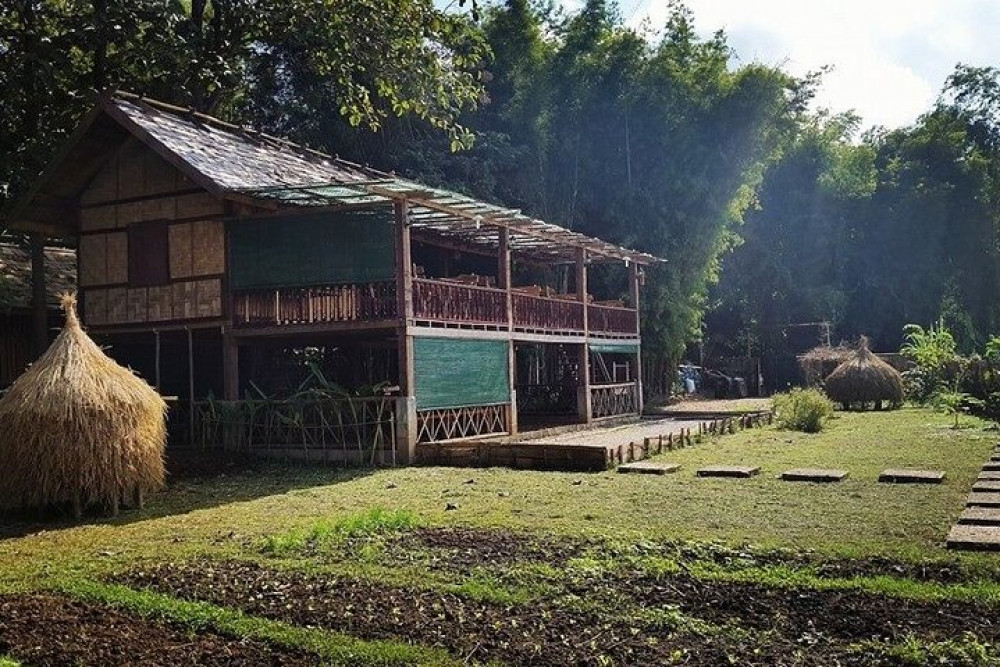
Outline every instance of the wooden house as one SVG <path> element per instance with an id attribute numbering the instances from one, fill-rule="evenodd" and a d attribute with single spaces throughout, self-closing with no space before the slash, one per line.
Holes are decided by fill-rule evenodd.
<path id="1" fill-rule="evenodd" d="M 59 295 L 74 291 L 76 283 L 76 258 L 73 249 L 59 247 L 44 247 L 45 284 L 44 317 L 46 328 L 45 336 L 35 333 L 31 251 L 20 243 L 0 242 L 0 392 L 9 386 L 46 347 L 53 331 L 58 331 L 63 321 L 59 306 Z M 42 341 L 35 341 L 36 336 L 42 337 Z"/>
<path id="2" fill-rule="evenodd" d="M 101 98 L 51 166 L 13 210 L 8 223 L 13 229 L 78 240 L 79 288 L 85 325 L 111 350 L 166 393 L 194 402 L 211 395 L 235 402 L 281 375 L 275 357 L 317 358 L 334 348 L 341 359 L 335 380 L 343 386 L 390 385 L 394 461 L 415 461 L 421 443 L 516 433 L 527 425 L 638 415 L 642 408 L 638 303 L 643 266 L 660 260 L 504 208 L 354 164 L 206 116 L 124 93 Z M 588 292 L 588 268 L 608 263 L 622 274 L 622 300 L 596 301 Z M 544 273 L 561 275 L 562 290 L 519 277 Z"/>

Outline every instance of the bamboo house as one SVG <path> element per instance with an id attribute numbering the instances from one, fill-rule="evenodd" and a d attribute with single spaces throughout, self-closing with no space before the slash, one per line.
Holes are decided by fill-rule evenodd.
<path id="1" fill-rule="evenodd" d="M 63 151 L 9 217 L 12 229 L 77 240 L 82 316 L 89 330 L 118 359 L 149 379 L 162 394 L 179 397 L 175 416 L 187 415 L 174 437 L 216 442 L 233 436 L 205 425 L 239 405 L 246 423 L 235 446 L 263 450 L 307 443 L 309 455 L 350 458 L 350 451 L 330 452 L 330 442 L 381 442 L 376 458 L 404 463 L 418 460 L 423 444 L 513 434 L 542 425 L 581 423 L 639 415 L 642 409 L 639 301 L 645 268 L 661 259 L 566 229 L 522 213 L 355 164 L 185 109 L 128 94 L 101 96 Z M 276 400 L 296 395 L 295 371 L 314 366 L 353 403 L 334 412 L 298 403 L 279 415 L 262 416 Z M 588 272 L 603 264 L 601 285 L 589 285 Z M 600 294 L 610 275 L 618 286 Z"/>
<path id="2" fill-rule="evenodd" d="M 120 501 L 127 496 L 141 506 L 143 494 L 160 489 L 164 484 L 165 404 L 161 397 L 144 381 L 106 356 L 81 328 L 72 296 L 63 297 L 67 324 L 46 352 L 0 397 L 0 469 L 4 472 L 0 489 L 0 507 L 20 509 L 70 505 L 77 519 L 88 505 L 99 505 L 117 514 Z"/>

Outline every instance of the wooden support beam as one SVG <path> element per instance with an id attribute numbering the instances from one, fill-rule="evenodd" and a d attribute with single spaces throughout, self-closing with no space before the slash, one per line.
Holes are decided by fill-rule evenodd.
<path id="1" fill-rule="evenodd" d="M 195 419 L 195 412 L 194 408 L 195 394 L 194 371 L 194 356 L 193 331 L 189 328 L 187 332 L 188 360 L 188 388 L 189 408 L 188 412 L 189 418 L 189 442 L 194 443 Z"/>
<path id="2" fill-rule="evenodd" d="M 47 294 L 45 268 L 44 237 L 38 233 L 32 233 L 30 238 L 31 273 L 32 277 L 32 311 L 33 333 L 32 338 L 34 357 L 38 358 L 47 350 L 48 342 Z"/>
<path id="3" fill-rule="evenodd" d="M 398 381 L 401 398 L 397 408 L 396 445 L 398 460 L 404 464 L 412 464 L 416 462 L 417 427 L 414 365 L 413 308 L 412 294 L 413 286 L 411 248 L 411 233 L 407 201 L 396 199 L 394 203 L 395 225 L 395 253 L 397 297 L 397 315 L 399 323 L 397 330 Z"/>
<path id="4" fill-rule="evenodd" d="M 239 375 L 239 347 L 237 339 L 228 331 L 223 332 L 223 369 L 224 379 L 223 396 L 224 400 L 231 401 L 239 400 L 239 390 L 240 386 Z"/>
<path id="5" fill-rule="evenodd" d="M 629 299 L 631 307 L 635 309 L 636 331 L 641 337 L 640 304 L 639 290 L 642 278 L 639 265 L 634 262 L 630 262 L 628 268 Z M 638 414 L 642 414 L 644 407 L 642 377 L 641 347 L 637 347 L 633 362 L 633 374 L 636 384 L 636 397 Z"/>

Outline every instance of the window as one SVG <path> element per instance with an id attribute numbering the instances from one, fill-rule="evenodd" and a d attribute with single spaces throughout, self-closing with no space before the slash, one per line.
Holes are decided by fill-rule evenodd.
<path id="1" fill-rule="evenodd" d="M 134 223 L 128 227 L 128 268 L 130 285 L 137 287 L 163 285 L 169 283 L 168 225 L 165 221 Z"/>

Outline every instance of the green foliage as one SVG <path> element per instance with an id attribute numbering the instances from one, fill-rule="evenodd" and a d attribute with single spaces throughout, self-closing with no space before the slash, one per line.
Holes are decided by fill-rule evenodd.
<path id="1" fill-rule="evenodd" d="M 968 393 L 959 390 L 960 381 L 956 379 L 952 386 L 940 389 L 932 395 L 931 402 L 935 408 L 954 418 L 953 428 L 959 428 L 959 415 L 969 412 L 984 405 L 984 401 Z"/>
<path id="2" fill-rule="evenodd" d="M 914 362 L 915 368 L 908 371 L 904 376 L 904 386 L 907 392 L 907 398 L 920 403 L 925 403 L 941 390 L 947 379 L 947 373 L 958 361 L 955 340 L 941 317 L 936 326 L 932 325 L 926 329 L 917 324 L 907 324 L 904 328 L 904 336 L 905 342 L 899 351 L 902 355 Z"/>
<path id="3" fill-rule="evenodd" d="M 779 428 L 810 433 L 816 433 L 822 430 L 825 421 L 833 416 L 834 404 L 818 389 L 796 388 L 787 392 L 776 394 L 772 400 L 777 424 Z"/>
<path id="4" fill-rule="evenodd" d="M 927 641 L 915 636 L 911 635 L 899 642 L 886 642 L 876 641 L 866 642 L 856 647 L 855 652 L 866 664 L 883 664 L 887 663 L 917 667 L 930 667 L 934 665 L 949 665 L 957 667 L 984 667 L 997 665 L 1000 660 L 1000 655 L 992 644 L 982 641 L 973 632 L 965 632 L 958 638 L 939 641 Z"/>
<path id="5" fill-rule="evenodd" d="M 14 659 L 9 657 L 0 656 L 0 667 L 20 667 L 21 663 Z"/>
<path id="6" fill-rule="evenodd" d="M 347 539 L 375 535 L 383 535 L 410 530 L 418 525 L 417 515 L 408 510 L 387 510 L 378 506 L 365 512 L 355 514 L 333 521 L 324 520 L 315 523 L 307 530 L 294 530 L 275 535 L 269 535 L 262 540 L 260 547 L 262 553 L 273 556 L 287 556 L 309 551 L 315 551 L 331 544 Z"/>

